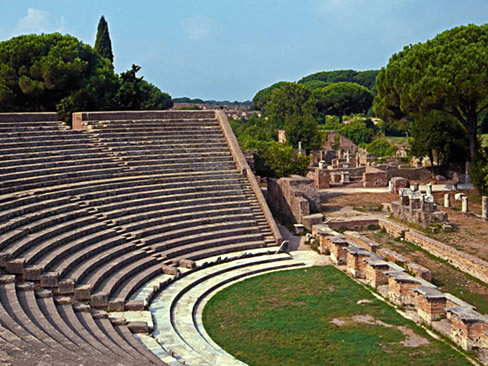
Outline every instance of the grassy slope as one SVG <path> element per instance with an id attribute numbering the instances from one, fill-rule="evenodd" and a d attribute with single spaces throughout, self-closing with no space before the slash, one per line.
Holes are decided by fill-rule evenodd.
<path id="1" fill-rule="evenodd" d="M 250 365 L 262 366 L 271 365 L 349 365 L 373 365 L 392 366 L 414 361 L 416 366 L 455 366 L 470 365 L 465 359 L 443 343 L 431 339 L 424 331 L 400 316 L 390 307 L 374 297 L 370 293 L 333 267 L 316 267 L 307 269 L 279 272 L 249 279 L 223 290 L 210 300 L 204 310 L 205 327 L 214 340 L 229 352 Z M 352 322 L 340 327 L 331 323 L 334 318 L 349 318 L 356 315 L 368 314 L 395 327 L 361 324 Z M 395 326 L 405 326 L 412 329 L 418 334 L 429 339 L 431 344 L 418 347 L 405 347 L 399 343 L 406 337 Z M 359 299 L 370 299 L 371 303 L 357 305 Z"/>

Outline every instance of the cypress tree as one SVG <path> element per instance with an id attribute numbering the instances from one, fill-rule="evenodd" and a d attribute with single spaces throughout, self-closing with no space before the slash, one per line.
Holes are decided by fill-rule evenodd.
<path id="1" fill-rule="evenodd" d="M 109 32 L 108 25 L 103 15 L 98 24 L 96 39 L 94 48 L 96 52 L 97 52 L 103 57 L 108 58 L 113 63 L 113 57 L 111 41 Z"/>

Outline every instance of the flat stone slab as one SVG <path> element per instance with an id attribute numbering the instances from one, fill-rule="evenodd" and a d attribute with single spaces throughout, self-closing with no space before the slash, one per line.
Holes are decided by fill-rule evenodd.
<path id="1" fill-rule="evenodd" d="M 154 325 L 151 313 L 150 311 L 127 311 L 123 312 L 117 313 L 121 317 L 125 318 L 127 322 L 133 322 L 142 321 L 147 323 L 149 327 L 150 330 L 154 329 Z"/>

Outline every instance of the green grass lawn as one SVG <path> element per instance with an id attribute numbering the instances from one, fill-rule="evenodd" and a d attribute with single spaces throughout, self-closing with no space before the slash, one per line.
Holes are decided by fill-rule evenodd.
<path id="1" fill-rule="evenodd" d="M 250 365 L 260 366 L 273 365 L 285 366 L 320 365 L 354 366 L 365 365 L 398 366 L 409 363 L 418 366 L 454 366 L 471 365 L 468 361 L 444 343 L 432 339 L 419 327 L 397 314 L 394 309 L 374 297 L 364 288 L 333 267 L 327 266 L 273 273 L 249 279 L 224 289 L 209 301 L 204 310 L 203 318 L 206 329 L 214 341 L 236 357 Z M 410 332 L 428 344 L 412 347 L 401 344 L 411 336 L 405 336 Z M 371 302 L 358 304 L 364 298 Z M 362 319 L 369 319 L 369 324 L 358 319 Z"/>

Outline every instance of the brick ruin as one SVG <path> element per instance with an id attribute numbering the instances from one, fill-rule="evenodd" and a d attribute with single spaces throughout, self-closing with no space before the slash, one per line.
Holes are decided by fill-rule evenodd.
<path id="1" fill-rule="evenodd" d="M 337 186 L 353 184 L 366 188 L 375 187 L 387 187 L 390 180 L 394 177 L 403 177 L 407 179 L 420 180 L 425 180 L 432 177 L 431 172 L 424 168 L 411 168 L 402 164 L 397 158 L 390 158 L 379 160 L 376 156 L 371 154 L 366 150 L 357 146 L 354 142 L 336 132 L 332 131 L 328 134 L 320 149 L 312 152 L 311 167 L 307 177 L 313 179 L 318 189 L 328 188 L 332 186 Z M 286 141 L 286 137 L 281 129 L 278 135 L 280 141 Z"/>
<path id="2" fill-rule="evenodd" d="M 392 216 L 403 221 L 419 225 L 425 228 L 437 224 L 448 224 L 448 213 L 441 211 L 439 211 L 430 190 L 427 194 L 420 193 L 419 191 L 414 191 L 408 188 L 400 188 L 398 193 L 401 200 L 392 202 L 391 205 Z"/>
<path id="3" fill-rule="evenodd" d="M 312 235 L 318 242 L 320 253 L 330 256 L 331 260 L 340 269 L 365 284 L 371 287 L 390 302 L 402 308 L 416 322 L 425 324 L 451 339 L 455 343 L 465 350 L 473 350 L 483 357 L 488 356 L 488 317 L 476 311 L 474 307 L 449 293 L 444 293 L 431 283 L 432 276 L 428 269 L 415 263 L 406 261 L 401 255 L 390 250 L 382 249 L 380 245 L 356 232 L 346 232 L 340 235 L 325 224 L 313 225 Z M 394 230 L 396 225 L 392 224 L 390 230 Z"/>
<path id="4" fill-rule="evenodd" d="M 299 176 L 292 176 L 292 177 L 276 179 L 272 178 L 268 179 L 267 201 L 272 210 L 285 222 L 293 223 L 304 224 L 307 229 L 311 229 L 311 225 L 322 222 L 324 216 L 319 213 L 320 209 L 320 195 L 316 188 L 312 179 L 306 178 Z"/>

